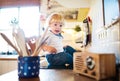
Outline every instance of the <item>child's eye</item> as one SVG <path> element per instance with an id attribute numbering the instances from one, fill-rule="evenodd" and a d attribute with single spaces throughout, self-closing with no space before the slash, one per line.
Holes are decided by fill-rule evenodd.
<path id="1" fill-rule="evenodd" d="M 54 26 L 57 26 L 57 24 L 54 24 Z"/>
<path id="2" fill-rule="evenodd" d="M 60 25 L 61 28 L 63 25 Z"/>

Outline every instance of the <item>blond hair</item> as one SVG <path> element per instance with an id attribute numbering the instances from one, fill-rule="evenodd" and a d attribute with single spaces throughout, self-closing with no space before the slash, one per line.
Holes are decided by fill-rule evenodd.
<path id="1" fill-rule="evenodd" d="M 53 13 L 50 15 L 49 16 L 46 21 L 47 26 L 50 26 L 48 25 L 54 22 L 59 22 L 63 24 L 64 24 L 64 19 L 62 15 L 63 14 L 57 13 Z"/>

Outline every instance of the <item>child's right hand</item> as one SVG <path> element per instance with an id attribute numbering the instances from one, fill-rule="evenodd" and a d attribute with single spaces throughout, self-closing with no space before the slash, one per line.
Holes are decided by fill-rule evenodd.
<path id="1" fill-rule="evenodd" d="M 44 45 L 43 48 L 43 50 L 47 51 L 52 54 L 56 54 L 57 50 L 53 47 L 52 46 Z"/>

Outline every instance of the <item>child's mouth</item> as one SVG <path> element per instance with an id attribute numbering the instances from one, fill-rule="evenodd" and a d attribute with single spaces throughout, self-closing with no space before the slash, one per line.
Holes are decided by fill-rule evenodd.
<path id="1" fill-rule="evenodd" d="M 56 33 L 57 31 L 57 33 L 61 31 L 57 30 L 55 30 Z"/>

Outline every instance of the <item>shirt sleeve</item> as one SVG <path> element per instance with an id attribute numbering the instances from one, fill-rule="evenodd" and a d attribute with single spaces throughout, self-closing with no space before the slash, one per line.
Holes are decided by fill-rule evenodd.
<path id="1" fill-rule="evenodd" d="M 42 43 L 43 42 L 45 44 L 49 44 L 50 40 L 50 33 L 48 31 L 47 33 L 43 39 Z"/>

